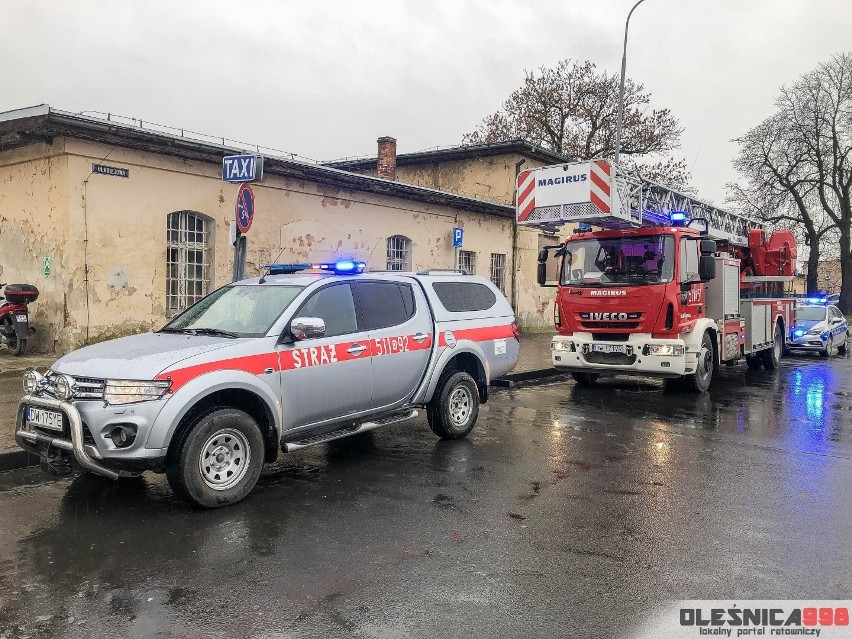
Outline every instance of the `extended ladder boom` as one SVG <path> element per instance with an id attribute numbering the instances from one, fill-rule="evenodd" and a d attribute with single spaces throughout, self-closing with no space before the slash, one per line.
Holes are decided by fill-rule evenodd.
<path id="1" fill-rule="evenodd" d="M 540 168 L 521 172 L 517 180 L 517 204 L 516 217 L 518 224 L 552 230 L 568 223 L 581 222 L 609 229 L 667 225 L 671 223 L 671 212 L 683 212 L 687 223 L 697 220 L 706 220 L 710 237 L 719 240 L 726 240 L 741 246 L 747 244 L 749 230 L 765 228 L 762 222 L 735 213 L 723 210 L 685 194 L 630 173 L 624 172 L 605 160 L 595 160 Z"/>

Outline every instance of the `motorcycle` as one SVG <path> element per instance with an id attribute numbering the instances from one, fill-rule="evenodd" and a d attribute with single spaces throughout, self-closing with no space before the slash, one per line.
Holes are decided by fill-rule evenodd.
<path id="1" fill-rule="evenodd" d="M 28 313 L 28 305 L 38 299 L 39 291 L 35 286 L 24 284 L 7 284 L 4 289 L 5 301 L 0 296 L 0 342 L 4 343 L 12 355 L 19 356 L 25 354 L 28 337 L 36 331 L 29 326 Z"/>

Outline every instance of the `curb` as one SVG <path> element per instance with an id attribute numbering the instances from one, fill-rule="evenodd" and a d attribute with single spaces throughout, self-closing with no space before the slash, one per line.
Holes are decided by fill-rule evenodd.
<path id="1" fill-rule="evenodd" d="M 552 367 L 547 369 L 540 369 L 510 374 L 492 381 L 490 386 L 498 388 L 517 388 L 570 379 L 570 373 L 561 372 Z M 39 465 L 38 457 L 24 450 L 9 449 L 11 450 L 0 450 L 0 472 L 22 469 Z M 0 377 L 6 376 L 6 372 L 0 373 Z"/>

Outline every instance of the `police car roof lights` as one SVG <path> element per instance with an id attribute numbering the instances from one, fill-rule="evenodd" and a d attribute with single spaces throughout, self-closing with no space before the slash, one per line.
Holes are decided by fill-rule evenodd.
<path id="1" fill-rule="evenodd" d="M 828 305 L 828 296 L 823 296 L 821 297 L 815 297 L 799 298 L 799 305 Z"/>
<path id="2" fill-rule="evenodd" d="M 291 274 L 307 270 L 314 270 L 329 271 L 339 275 L 350 274 L 361 274 L 365 269 L 366 263 L 358 261 L 346 260 L 342 260 L 331 263 L 290 263 L 268 264 L 263 267 L 267 270 L 269 275 Z"/>

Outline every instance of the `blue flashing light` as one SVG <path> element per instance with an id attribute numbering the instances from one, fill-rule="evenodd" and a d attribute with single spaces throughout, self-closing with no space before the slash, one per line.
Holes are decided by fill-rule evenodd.
<path id="1" fill-rule="evenodd" d="M 686 223 L 687 217 L 686 213 L 682 211 L 671 211 L 670 218 L 671 224 L 677 226 L 682 225 Z"/>
<path id="2" fill-rule="evenodd" d="M 347 260 L 343 260 L 332 263 L 290 263 L 268 264 L 263 267 L 268 270 L 270 275 L 291 274 L 307 270 L 315 270 L 330 271 L 338 275 L 349 274 L 361 274 L 365 269 L 366 263 L 357 261 Z"/>
<path id="3" fill-rule="evenodd" d="M 804 301 L 805 304 L 814 305 L 823 305 L 827 304 L 828 300 L 827 296 L 822 296 L 824 297 L 819 297 L 805 298 Z"/>
<path id="4" fill-rule="evenodd" d="M 592 225 L 588 223 L 579 223 L 577 227 L 577 232 L 588 232 L 592 230 Z"/>
<path id="5" fill-rule="evenodd" d="M 794 338 L 799 338 L 805 335 L 805 331 L 806 333 L 805 329 L 799 328 L 797 328 L 793 330 L 792 334 Z"/>

